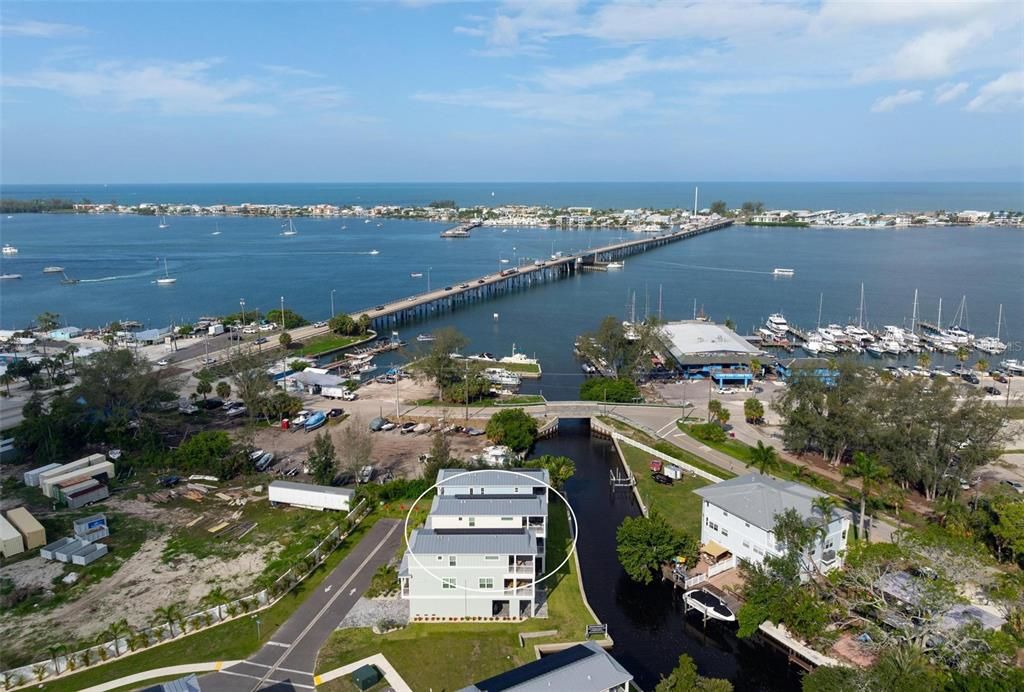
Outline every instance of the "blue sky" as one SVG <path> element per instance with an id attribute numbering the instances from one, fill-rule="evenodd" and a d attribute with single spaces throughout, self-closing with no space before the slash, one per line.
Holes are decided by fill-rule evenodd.
<path id="1" fill-rule="evenodd" d="M 513 0 L 492 3 L 409 0 L 405 2 L 4 3 L 0 20 L 2 40 L 2 179 L 5 183 L 275 181 L 988 180 L 1024 180 L 1024 2 L 796 2 Z"/>

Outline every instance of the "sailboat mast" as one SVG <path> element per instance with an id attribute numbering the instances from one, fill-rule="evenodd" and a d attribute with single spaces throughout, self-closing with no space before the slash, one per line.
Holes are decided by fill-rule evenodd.
<path id="1" fill-rule="evenodd" d="M 817 324 L 816 328 L 820 331 L 820 325 L 822 309 L 823 299 L 823 292 L 819 294 L 819 307 L 817 320 Z"/>
<path id="2" fill-rule="evenodd" d="M 1000 337 L 1000 331 L 1002 319 L 1003 304 L 999 304 L 998 314 L 997 321 L 997 325 L 996 340 L 998 341 Z"/>
<path id="3" fill-rule="evenodd" d="M 862 281 L 860 289 L 860 304 L 859 309 L 858 328 L 863 330 L 864 308 L 864 285 Z"/>
<path id="4" fill-rule="evenodd" d="M 938 309 L 937 323 L 936 325 L 937 329 L 941 330 L 942 303 L 942 297 L 939 298 Z"/>
<path id="5" fill-rule="evenodd" d="M 912 334 L 916 333 L 917 322 L 918 298 L 918 289 L 915 289 L 913 307 L 912 317 L 911 332 Z"/>
<path id="6" fill-rule="evenodd" d="M 658 318 L 660 323 L 663 319 L 662 304 L 662 295 L 663 285 L 659 283 L 658 313 Z"/>

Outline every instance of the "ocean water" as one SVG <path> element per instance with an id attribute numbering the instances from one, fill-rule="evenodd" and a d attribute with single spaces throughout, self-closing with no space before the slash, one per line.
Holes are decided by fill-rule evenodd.
<path id="1" fill-rule="evenodd" d="M 526 387 L 552 398 L 574 398 L 581 376 L 571 353 L 574 338 L 610 314 L 622 319 L 658 314 L 669 320 L 691 318 L 695 307 L 721 322 L 732 318 L 740 333 L 752 333 L 772 312 L 782 312 L 795 325 L 814 328 L 821 299 L 821 324 L 858 320 L 860 287 L 864 283 L 866 324 L 909 324 L 917 288 L 919 317 L 935 322 L 941 297 L 943 325 L 950 324 L 962 301 L 966 306 L 960 321 L 980 335 L 995 334 L 998 306 L 1003 305 L 1002 337 L 1016 350 L 1006 357 L 1019 357 L 1024 326 L 1024 229 L 963 227 L 859 230 L 740 227 L 736 226 L 630 257 L 621 271 L 588 272 L 481 303 L 402 328 L 402 337 L 413 343 L 416 333 L 451 324 L 470 337 L 470 350 L 507 354 L 515 347 L 542 360 L 544 378 Z M 0 259 L 1 272 L 23 274 L 23 279 L 0 282 L 0 328 L 24 328 L 43 310 L 59 313 L 63 322 L 80 327 L 96 327 L 114 320 L 135 319 L 152 326 L 184 323 L 202 316 L 236 312 L 243 298 L 247 309 L 271 310 L 281 302 L 312 320 L 330 317 L 332 290 L 336 311 L 356 311 L 426 290 L 456 283 L 503 269 L 500 257 L 515 263 L 607 244 L 625 235 L 619 230 L 572 231 L 541 228 L 479 228 L 467 239 L 439 239 L 443 225 L 413 221 L 345 219 L 299 220 L 297 237 L 280 237 L 280 219 L 260 218 L 171 217 L 169 228 L 160 230 L 152 217 L 109 215 L 26 215 L 0 220 L 0 239 L 19 248 L 19 255 Z M 41 273 L 49 265 L 61 266 L 81 284 L 61 285 L 59 275 Z M 178 283 L 165 287 L 153 283 L 164 271 L 163 258 Z M 773 267 L 793 267 L 793 278 L 772 277 Z"/>
<path id="2" fill-rule="evenodd" d="M 761 201 L 769 208 L 806 209 L 832 209 L 863 212 L 932 211 L 941 209 L 1024 210 L 1024 182 L 966 183 L 906 183 L 736 182 L 693 181 L 687 182 L 608 183 L 334 183 L 114 184 L 1 185 L 1 197 L 24 199 L 57 197 L 66 199 L 135 204 L 143 202 L 213 204 L 265 203 L 362 205 L 367 206 L 378 204 L 423 205 L 438 199 L 453 199 L 461 205 L 531 204 L 557 206 L 588 206 L 598 208 L 693 208 L 695 186 L 700 188 L 699 203 L 703 208 L 720 199 L 737 208 L 745 201 Z"/>

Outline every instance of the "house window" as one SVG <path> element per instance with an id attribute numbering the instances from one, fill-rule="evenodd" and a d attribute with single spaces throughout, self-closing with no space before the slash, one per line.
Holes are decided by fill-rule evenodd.
<path id="1" fill-rule="evenodd" d="M 718 531 L 719 529 L 718 524 L 707 519 L 707 526 L 713 530 L 714 531 Z"/>
<path id="2" fill-rule="evenodd" d="M 750 528 L 750 524 L 746 522 L 744 522 L 744 526 L 747 528 Z"/>
<path id="3" fill-rule="evenodd" d="M 468 520 L 468 526 L 471 527 L 475 527 L 475 517 L 470 517 Z"/>
<path id="4" fill-rule="evenodd" d="M 745 548 L 750 548 L 750 546 L 749 542 L 744 540 L 743 542 L 742 540 L 742 546 Z"/>
<path id="5" fill-rule="evenodd" d="M 455 555 L 451 555 L 450 557 L 449 555 L 449 566 L 451 567 L 455 567 L 456 565 L 457 560 Z"/>
<path id="6" fill-rule="evenodd" d="M 845 542 L 846 540 L 847 535 L 847 531 L 844 529 L 841 536 L 841 540 Z"/>
<path id="7" fill-rule="evenodd" d="M 488 555 L 483 558 L 487 561 L 495 561 L 499 559 L 499 556 L 495 555 Z"/>
<path id="8" fill-rule="evenodd" d="M 438 555 L 436 559 L 439 561 L 443 560 L 443 556 L 442 555 Z"/>
<path id="9" fill-rule="evenodd" d="M 729 534 L 727 529 L 723 527 L 721 530 L 722 535 L 724 536 L 728 536 Z"/>
<path id="10" fill-rule="evenodd" d="M 506 522 L 510 522 L 514 518 L 510 517 L 501 517 L 501 521 Z"/>
<path id="11" fill-rule="evenodd" d="M 456 578 L 443 578 L 443 590 L 452 590 L 456 588 Z"/>
<path id="12" fill-rule="evenodd" d="M 494 589 L 493 582 L 493 578 L 487 577 L 489 578 L 479 578 L 479 589 Z"/>
<path id="13" fill-rule="evenodd" d="M 755 546 L 753 549 L 755 553 L 759 555 L 763 555 L 763 550 L 759 547 Z"/>

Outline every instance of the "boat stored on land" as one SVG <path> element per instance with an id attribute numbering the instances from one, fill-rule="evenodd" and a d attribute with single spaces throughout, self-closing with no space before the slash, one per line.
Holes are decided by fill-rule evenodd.
<path id="1" fill-rule="evenodd" d="M 309 432 L 315 430 L 321 427 L 326 423 L 327 417 L 325 413 L 318 411 L 309 417 L 304 424 L 304 431 Z"/>

